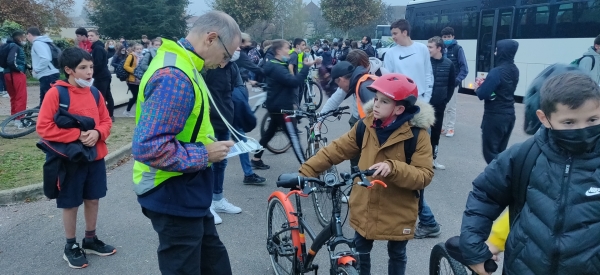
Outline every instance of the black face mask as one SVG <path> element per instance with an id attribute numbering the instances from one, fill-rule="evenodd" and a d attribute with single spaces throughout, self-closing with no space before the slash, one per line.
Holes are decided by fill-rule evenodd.
<path id="1" fill-rule="evenodd" d="M 565 150 L 575 155 L 582 154 L 594 149 L 597 143 L 600 138 L 600 125 L 592 126 L 580 129 L 566 130 L 559 130 L 549 129 L 549 137 L 559 146 Z"/>

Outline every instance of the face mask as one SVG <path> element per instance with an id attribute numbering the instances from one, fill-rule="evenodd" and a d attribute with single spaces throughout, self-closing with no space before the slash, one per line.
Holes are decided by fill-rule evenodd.
<path id="1" fill-rule="evenodd" d="M 451 45 L 452 44 L 454 40 L 444 40 L 444 44 L 447 46 Z"/>
<path id="2" fill-rule="evenodd" d="M 234 61 L 238 60 L 240 55 L 240 51 L 235 51 L 230 61 L 234 62 Z"/>
<path id="3" fill-rule="evenodd" d="M 592 126 L 580 129 L 566 130 L 557 130 L 549 129 L 549 137 L 559 146 L 569 152 L 575 155 L 582 154 L 591 150 L 596 146 L 597 142 L 600 138 L 600 125 Z"/>
<path id="4" fill-rule="evenodd" d="M 94 80 L 93 78 L 89 81 L 87 81 L 83 79 L 76 78 L 75 81 L 80 87 L 91 87 L 93 84 Z"/>
<path id="5" fill-rule="evenodd" d="M 288 62 L 289 60 L 289 56 L 282 56 L 282 61 L 284 62 Z"/>
<path id="6" fill-rule="evenodd" d="M 28 43 L 26 41 L 22 41 L 19 43 L 23 46 L 24 46 Z"/>

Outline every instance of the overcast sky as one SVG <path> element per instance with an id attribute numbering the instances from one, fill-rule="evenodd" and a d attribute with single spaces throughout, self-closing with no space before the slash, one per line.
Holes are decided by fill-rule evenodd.
<path id="1" fill-rule="evenodd" d="M 189 13 L 195 15 L 199 15 L 209 10 L 205 0 L 190 0 L 191 4 L 189 6 Z M 75 13 L 74 17 L 75 16 L 79 15 L 81 11 L 83 4 L 86 0 L 75 0 L 76 5 L 74 9 Z M 406 5 L 410 0 L 382 0 L 386 3 L 392 5 Z M 312 0 L 318 4 L 321 0 Z M 304 0 L 305 3 L 309 3 L 311 0 Z"/>

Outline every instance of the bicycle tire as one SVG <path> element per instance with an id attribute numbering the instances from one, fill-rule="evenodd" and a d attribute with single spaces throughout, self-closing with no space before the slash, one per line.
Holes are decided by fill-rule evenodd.
<path id="1" fill-rule="evenodd" d="M 19 112 L 7 118 L 0 123 L 0 137 L 8 139 L 12 139 L 22 137 L 28 135 L 32 133 L 36 130 L 37 116 L 38 118 L 39 109 L 35 108 L 34 109 L 30 109 Z M 21 120 L 23 124 L 24 122 L 32 125 L 25 127 L 24 126 L 21 131 L 16 132 L 18 133 L 11 133 L 7 132 L 7 128 L 12 127 L 17 129 L 17 130 L 21 130 L 16 128 L 12 125 L 17 119 Z"/>
<path id="2" fill-rule="evenodd" d="M 313 99 L 313 103 L 315 104 L 317 111 L 321 106 L 321 105 L 323 102 L 323 88 L 321 88 L 321 84 L 320 84 L 316 82 L 312 81 L 312 85 L 310 88 L 311 91 L 309 97 L 310 95 Z M 313 93 L 313 86 L 317 86 L 317 91 L 314 91 L 317 93 Z M 314 100 L 318 95 L 319 99 L 317 99 L 317 101 Z"/>
<path id="3" fill-rule="evenodd" d="M 359 275 L 358 271 L 357 270 L 354 266 L 346 264 L 344 265 L 338 265 L 337 270 L 337 274 L 340 275 Z"/>
<path id="4" fill-rule="evenodd" d="M 314 207 L 319 223 L 324 227 L 328 226 L 330 222 L 331 214 L 333 206 L 332 200 L 335 199 L 340 200 L 340 197 L 334 198 L 331 193 L 331 189 L 320 186 L 315 186 L 315 189 L 311 195 L 313 202 Z M 318 177 L 323 181 L 326 174 L 332 174 L 337 176 L 337 170 L 336 166 L 333 166 L 324 173 Z"/>
<path id="5" fill-rule="evenodd" d="M 278 247 L 294 249 L 292 234 L 298 234 L 298 230 L 289 230 L 285 233 L 277 234 L 276 238 L 273 235 L 280 232 L 275 230 L 285 230 L 287 226 L 291 226 L 286 214 L 291 209 L 286 209 L 283 203 L 277 197 L 273 197 L 269 202 L 267 210 L 267 249 L 268 249 L 274 273 L 277 275 L 286 275 L 291 274 L 298 275 L 301 273 L 293 267 L 299 267 L 297 260 L 296 255 L 293 251 L 291 255 L 287 255 L 284 257 L 280 256 L 278 249 L 269 245 L 277 245 Z M 276 221 L 274 219 L 276 212 L 283 216 Z M 271 244 L 271 240 L 273 240 L 273 244 Z M 300 247 L 295 248 L 300 250 Z"/>
<path id="6" fill-rule="evenodd" d="M 435 245 L 432 250 L 430 255 L 429 270 L 429 275 L 444 275 L 448 274 L 459 275 L 468 275 L 466 267 L 451 257 L 449 255 L 445 248 L 445 244 L 446 243 L 442 242 Z"/>
<path id="7" fill-rule="evenodd" d="M 286 152 L 292 146 L 291 142 L 285 133 L 284 129 L 278 129 L 273 137 L 265 147 L 269 151 L 274 154 L 281 154 Z M 269 119 L 271 115 L 267 112 L 263 117 L 261 124 L 261 136 L 264 136 L 269 126 L 268 118 Z M 283 138 L 288 142 L 283 146 L 279 146 L 275 145 L 274 139 L 276 140 Z"/>

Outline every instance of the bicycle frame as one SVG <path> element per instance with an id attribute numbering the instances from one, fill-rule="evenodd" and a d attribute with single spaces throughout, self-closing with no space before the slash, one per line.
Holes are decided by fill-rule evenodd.
<path id="1" fill-rule="evenodd" d="M 268 200 L 277 196 L 283 204 L 288 204 L 285 208 L 292 207 L 289 197 L 294 194 L 297 208 L 296 212 L 286 213 L 291 226 L 286 230 L 298 230 L 299 236 L 292 235 L 292 241 L 295 247 L 300 247 L 300 250 L 296 250 L 296 261 L 293 262 L 293 269 L 301 273 L 305 273 L 318 270 L 318 266 L 312 263 L 321 248 L 326 245 L 330 254 L 330 274 L 337 274 L 337 264 L 352 264 L 357 263 L 357 253 L 352 239 L 346 238 L 343 234 L 343 230 L 341 218 L 341 203 L 337 200 L 333 200 L 333 208 L 331 220 L 328 227 L 324 228 L 317 234 L 305 220 L 303 215 L 300 197 L 309 195 L 303 195 L 301 191 L 295 190 L 290 192 L 286 195 L 279 191 L 275 191 Z M 309 251 L 306 250 L 305 233 L 314 241 Z M 335 253 L 335 248 L 339 245 L 348 245 L 349 251 Z M 340 196 L 340 185 L 331 187 L 333 196 Z"/>

